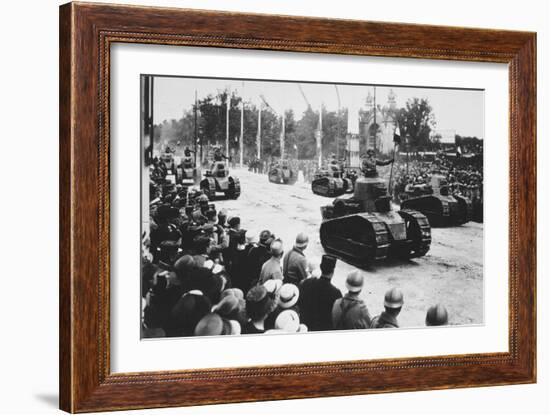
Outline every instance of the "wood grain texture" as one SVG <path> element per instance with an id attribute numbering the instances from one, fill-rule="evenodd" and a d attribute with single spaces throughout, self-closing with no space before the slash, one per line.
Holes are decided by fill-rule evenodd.
<path id="1" fill-rule="evenodd" d="M 60 407 L 69 412 L 76 412 L 205 404 L 213 403 L 344 395 L 534 382 L 536 377 L 536 37 L 534 33 L 401 24 L 157 8 L 78 3 L 70 3 L 60 8 Z M 509 299 L 510 309 L 509 352 L 458 356 L 303 364 L 276 366 L 128 374 L 110 373 L 109 312 L 109 228 L 109 91 L 110 45 L 117 42 L 252 49 L 509 63 L 510 78 L 510 288 Z"/>

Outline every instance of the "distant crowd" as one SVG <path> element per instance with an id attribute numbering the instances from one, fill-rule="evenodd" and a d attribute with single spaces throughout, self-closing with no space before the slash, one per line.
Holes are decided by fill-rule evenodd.
<path id="1" fill-rule="evenodd" d="M 402 158 L 394 164 L 394 174 L 393 198 L 396 203 L 411 197 L 418 196 L 432 191 L 431 184 L 432 175 L 437 175 L 445 179 L 445 187 L 449 194 L 458 194 L 469 198 L 474 204 L 483 202 L 483 159 L 482 154 L 474 154 L 469 157 L 462 157 L 458 156 L 450 157 L 443 153 L 438 153 L 433 160 L 425 160 L 415 157 L 408 161 Z"/>

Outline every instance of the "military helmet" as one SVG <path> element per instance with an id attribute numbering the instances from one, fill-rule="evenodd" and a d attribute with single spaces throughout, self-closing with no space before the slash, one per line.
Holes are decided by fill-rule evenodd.
<path id="1" fill-rule="evenodd" d="M 390 308 L 401 308 L 404 302 L 403 293 L 399 289 L 394 287 L 386 292 L 384 299 L 384 306 Z"/>
<path id="2" fill-rule="evenodd" d="M 426 322 L 425 320 L 427 326 L 439 326 L 448 324 L 448 313 L 445 307 L 441 304 L 437 304 L 429 308 L 426 315 Z"/>
<path id="3" fill-rule="evenodd" d="M 349 273 L 346 279 L 346 285 L 347 289 L 351 292 L 356 293 L 361 291 L 364 283 L 364 278 L 362 274 L 358 271 L 354 271 L 350 273 Z"/>

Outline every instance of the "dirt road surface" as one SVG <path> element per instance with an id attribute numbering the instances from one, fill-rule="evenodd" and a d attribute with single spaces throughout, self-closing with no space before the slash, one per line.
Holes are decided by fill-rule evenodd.
<path id="1" fill-rule="evenodd" d="M 483 224 L 470 222 L 459 227 L 432 229 L 432 246 L 427 256 L 409 261 L 389 260 L 375 264 L 365 271 L 365 286 L 361 294 L 372 316 L 382 312 L 384 294 L 390 287 L 399 287 L 404 293 L 405 303 L 398 319 L 401 327 L 423 327 L 427 310 L 432 304 L 443 303 L 449 312 L 450 324 L 483 324 Z M 297 232 L 305 231 L 309 236 L 311 242 L 305 252 L 307 259 L 319 264 L 324 251 L 319 240 L 319 228 L 321 221 L 320 207 L 331 203 L 332 199 L 313 194 L 309 184 L 300 181 L 293 186 L 273 184 L 268 181 L 267 175 L 256 174 L 243 169 L 231 169 L 231 174 L 240 178 L 242 191 L 239 200 L 215 200 L 217 209 L 225 208 L 231 216 L 240 216 L 242 228 L 254 231 L 255 236 L 264 229 L 268 229 L 284 241 L 285 251 L 291 250 Z M 345 294 L 345 278 L 355 267 L 338 260 L 333 280 L 334 284 Z"/>

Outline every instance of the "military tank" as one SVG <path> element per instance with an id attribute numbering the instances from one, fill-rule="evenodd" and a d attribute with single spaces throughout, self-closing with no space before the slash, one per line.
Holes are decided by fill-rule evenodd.
<path id="1" fill-rule="evenodd" d="M 353 182 L 350 177 L 346 177 L 338 165 L 334 164 L 329 164 L 327 168 L 318 170 L 315 174 L 311 185 L 313 193 L 319 195 L 329 197 L 335 197 L 343 195 L 345 193 L 349 193 L 353 191 Z"/>
<path id="2" fill-rule="evenodd" d="M 268 176 L 269 182 L 280 184 L 284 184 L 293 185 L 296 183 L 298 177 L 297 172 L 293 170 L 287 161 L 283 161 L 282 163 L 278 163 L 272 166 L 268 172 Z"/>
<path id="3" fill-rule="evenodd" d="M 186 185 L 192 185 L 197 184 L 199 177 L 198 171 L 195 164 L 193 158 L 188 156 L 184 156 L 180 164 L 176 169 L 176 183 Z"/>
<path id="4" fill-rule="evenodd" d="M 214 161 L 212 168 L 205 171 L 205 176 L 200 183 L 200 190 L 212 201 L 219 193 L 223 193 L 226 198 L 231 199 L 236 199 L 240 196 L 241 190 L 239 179 L 236 177 L 230 176 L 225 164 L 223 161 Z"/>
<path id="5" fill-rule="evenodd" d="M 165 151 L 165 152 L 160 155 L 160 160 L 163 164 L 166 170 L 167 170 L 167 174 L 175 174 L 175 158 L 173 153 L 168 150 Z"/>
<path id="6" fill-rule="evenodd" d="M 473 213 L 473 209 L 471 201 L 467 198 L 463 196 L 451 193 L 445 176 L 438 174 L 434 174 L 431 178 L 429 186 L 430 190 L 428 194 L 417 196 L 413 196 L 401 202 L 401 209 L 410 209 L 418 211 L 422 213 L 426 216 L 433 227 L 455 226 L 464 224 L 472 219 Z"/>
<path id="7" fill-rule="evenodd" d="M 345 196 L 334 200 L 332 204 L 321 208 L 323 219 L 320 229 L 320 237 L 321 243 L 326 252 L 336 256 L 342 260 L 356 266 L 365 267 L 375 261 L 383 260 L 389 257 L 396 257 L 407 259 L 424 256 L 429 251 L 431 242 L 431 228 L 426 216 L 416 210 L 404 209 L 397 211 L 392 210 L 390 199 L 385 182 L 377 177 L 363 177 L 356 180 L 353 196 Z"/>

